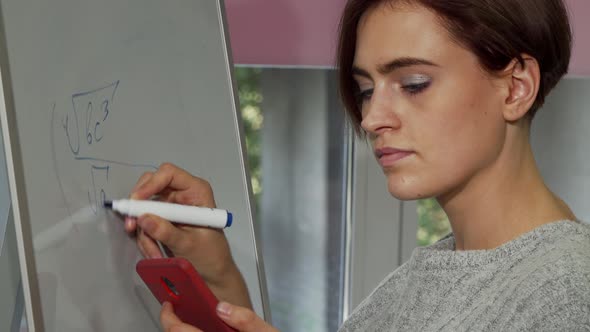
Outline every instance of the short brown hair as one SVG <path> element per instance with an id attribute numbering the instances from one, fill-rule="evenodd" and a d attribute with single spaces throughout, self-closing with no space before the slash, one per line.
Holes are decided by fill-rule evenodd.
<path id="1" fill-rule="evenodd" d="M 535 58 L 539 63 L 541 75 L 540 89 L 535 101 L 528 113 L 531 119 L 537 110 L 543 105 L 545 98 L 568 70 L 572 44 L 572 35 L 566 8 L 562 0 L 375 0 L 348 0 L 341 20 L 338 52 L 337 57 L 339 72 L 339 85 L 341 97 L 347 112 L 357 133 L 361 132 L 360 124 L 362 120 L 361 112 L 357 98 L 358 87 L 353 78 L 352 71 L 356 46 L 358 25 L 363 15 L 369 10 L 383 3 L 395 3 L 400 2 L 420 5 L 433 11 L 441 18 L 445 27 L 458 43 L 475 54 L 484 69 L 492 73 L 507 67 L 515 58 L 524 65 L 522 54 L 527 54 Z"/>

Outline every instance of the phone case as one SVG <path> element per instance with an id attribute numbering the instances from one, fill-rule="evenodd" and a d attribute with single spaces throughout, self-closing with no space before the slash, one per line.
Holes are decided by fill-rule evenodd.
<path id="1" fill-rule="evenodd" d="M 136 271 L 160 303 L 167 301 L 173 304 L 175 314 L 184 322 L 194 326 L 206 332 L 233 332 L 237 331 L 224 323 L 217 315 L 216 308 L 218 300 L 189 261 L 183 258 L 175 257 L 174 258 L 146 259 L 139 261 L 136 266 Z"/>

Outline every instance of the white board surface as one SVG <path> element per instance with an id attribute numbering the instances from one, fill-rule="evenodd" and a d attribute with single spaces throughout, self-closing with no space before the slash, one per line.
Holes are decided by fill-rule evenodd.
<path id="1" fill-rule="evenodd" d="M 29 328 L 33 331 L 157 331 L 158 305 L 136 275 L 135 263 L 141 258 L 134 242 L 125 234 L 121 220 L 100 208 L 105 199 L 126 197 L 140 175 L 156 168 L 163 162 L 172 162 L 209 181 L 215 190 L 217 205 L 234 213 L 234 223 L 227 233 L 234 257 L 245 277 L 256 311 L 262 316 L 266 309 L 265 290 L 261 262 L 256 249 L 248 179 L 244 165 L 243 147 L 231 80 L 231 63 L 226 47 L 222 2 L 210 0 L 53 0 L 1 0 L 3 38 L 1 64 L 3 91 L 2 118 L 10 183 Z"/>

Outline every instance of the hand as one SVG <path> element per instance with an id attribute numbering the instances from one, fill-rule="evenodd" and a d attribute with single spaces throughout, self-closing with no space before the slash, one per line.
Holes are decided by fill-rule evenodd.
<path id="1" fill-rule="evenodd" d="M 229 326 L 242 332 L 278 332 L 278 330 L 268 324 L 254 313 L 253 311 L 247 308 L 232 305 L 224 302 L 220 302 L 217 307 L 218 316 Z M 183 323 L 174 313 L 172 305 L 166 301 L 162 307 L 160 318 L 161 324 L 165 332 L 204 332 L 190 325 Z"/>
<path id="2" fill-rule="evenodd" d="M 164 332 L 203 332 L 203 331 L 191 325 L 182 322 L 174 313 L 172 305 L 168 302 L 164 302 L 162 308 L 160 315 L 160 322 Z"/>
<path id="3" fill-rule="evenodd" d="M 215 295 L 220 299 L 229 300 L 244 306 L 251 306 L 246 286 L 238 269 L 233 260 L 227 240 L 222 230 L 184 225 L 176 225 L 155 215 L 142 215 L 136 220 L 132 218 L 125 218 L 125 228 L 128 233 L 137 235 L 137 244 L 144 257 L 161 259 L 162 255 L 155 241 L 159 241 L 163 244 L 176 256 L 186 258 L 194 265 Z M 208 182 L 200 178 L 196 177 L 174 165 L 165 162 L 156 172 L 149 172 L 141 175 L 129 198 L 141 200 L 149 199 L 155 196 L 160 200 L 173 203 L 216 208 L 212 189 Z"/>

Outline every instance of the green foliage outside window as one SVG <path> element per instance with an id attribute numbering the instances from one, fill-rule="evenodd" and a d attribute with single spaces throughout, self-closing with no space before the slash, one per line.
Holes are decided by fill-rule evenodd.
<path id="1" fill-rule="evenodd" d="M 234 74 L 236 79 L 240 106 L 245 134 L 246 146 L 246 153 L 248 160 L 250 174 L 255 203 L 258 211 L 262 192 L 261 157 L 261 130 L 264 120 L 261 107 L 263 97 L 260 91 L 259 81 L 261 69 L 259 68 L 235 67 Z"/>
<path id="2" fill-rule="evenodd" d="M 451 232 L 450 224 L 445 213 L 435 199 L 418 200 L 418 227 L 417 238 L 419 246 L 426 246 L 434 243 L 446 235 Z"/>

